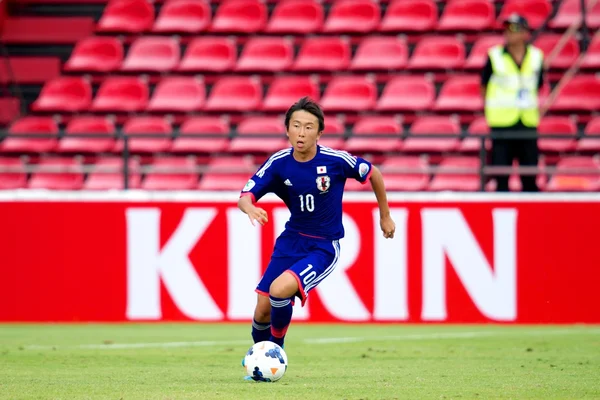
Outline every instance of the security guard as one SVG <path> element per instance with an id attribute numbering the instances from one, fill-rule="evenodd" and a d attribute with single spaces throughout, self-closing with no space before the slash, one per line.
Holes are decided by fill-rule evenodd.
<path id="1" fill-rule="evenodd" d="M 525 18 L 517 14 L 512 14 L 504 21 L 505 33 L 505 45 L 498 45 L 489 50 L 487 63 L 482 72 L 482 91 L 485 101 L 485 118 L 493 133 L 500 135 L 509 132 L 536 132 L 540 117 L 538 103 L 538 90 L 543 84 L 543 51 L 527 43 L 529 36 L 529 25 Z M 537 166 L 539 153 L 536 139 L 515 139 L 493 138 L 492 143 L 492 166 L 511 166 L 515 157 L 522 166 Z M 534 192 L 538 191 L 535 175 L 521 175 L 523 191 Z M 508 191 L 508 175 L 496 176 L 497 191 Z"/>

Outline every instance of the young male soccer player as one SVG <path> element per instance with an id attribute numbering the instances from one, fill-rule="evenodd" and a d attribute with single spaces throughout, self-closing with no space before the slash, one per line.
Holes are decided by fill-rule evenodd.
<path id="1" fill-rule="evenodd" d="M 382 175 L 378 169 L 362 158 L 352 156 L 347 152 L 335 150 L 316 144 L 324 129 L 324 117 L 319 105 L 304 96 L 286 112 L 285 123 L 288 138 L 292 146 L 275 153 L 262 166 L 243 188 L 238 204 L 239 208 L 247 214 L 253 226 L 257 222 L 263 225 L 268 221 L 267 212 L 254 204 L 266 194 L 272 192 L 282 199 L 291 212 L 291 216 L 283 232 L 276 241 L 271 260 L 256 290 L 258 297 L 252 325 L 252 336 L 255 343 L 268 340 L 283 346 L 286 333 L 291 321 L 293 300 L 297 295 L 304 304 L 309 293 L 333 271 L 339 258 L 340 250 L 339 240 L 345 235 L 342 221 L 342 198 L 346 179 L 353 178 L 364 184 L 369 180 L 378 202 L 380 213 L 380 226 L 385 238 L 393 238 L 396 224 L 391 219 Z"/>

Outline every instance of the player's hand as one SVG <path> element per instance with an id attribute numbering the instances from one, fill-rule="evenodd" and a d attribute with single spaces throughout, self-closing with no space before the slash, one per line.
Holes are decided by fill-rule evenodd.
<path id="1" fill-rule="evenodd" d="M 380 226 L 382 231 L 385 238 L 393 238 L 394 236 L 395 231 L 396 227 L 394 221 L 392 220 L 390 216 L 380 217 Z"/>
<path id="2" fill-rule="evenodd" d="M 253 206 L 247 213 L 248 216 L 253 226 L 255 226 L 255 221 L 257 221 L 261 226 L 265 226 L 263 225 L 268 222 L 268 217 L 267 213 L 264 209 L 257 207 Z"/>

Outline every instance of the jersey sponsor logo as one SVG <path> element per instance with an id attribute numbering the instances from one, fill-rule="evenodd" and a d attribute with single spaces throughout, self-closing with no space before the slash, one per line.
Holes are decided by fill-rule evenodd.
<path id="1" fill-rule="evenodd" d="M 255 186 L 255 183 L 251 178 L 246 184 L 243 189 L 242 191 L 244 192 L 248 192 L 249 191 Z"/>
<path id="2" fill-rule="evenodd" d="M 320 176 L 316 179 L 317 187 L 320 192 L 324 193 L 327 192 L 330 187 L 330 177 L 328 176 Z"/>
<path id="3" fill-rule="evenodd" d="M 284 182 L 284 184 L 287 186 L 291 186 L 289 187 L 293 186 L 290 180 L 288 179 L 287 178 Z"/>
<path id="4" fill-rule="evenodd" d="M 359 174 L 361 178 L 366 176 L 368 173 L 370 169 L 369 165 L 365 163 L 361 163 L 359 166 Z"/>
<path id="5" fill-rule="evenodd" d="M 326 166 L 318 166 L 317 169 L 317 174 L 323 174 L 327 173 L 327 169 Z"/>

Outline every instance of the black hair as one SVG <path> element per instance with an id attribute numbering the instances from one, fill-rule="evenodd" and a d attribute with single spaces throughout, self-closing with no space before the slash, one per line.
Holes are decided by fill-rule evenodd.
<path id="1" fill-rule="evenodd" d="M 322 132 L 325 128 L 324 119 L 324 115 L 322 110 L 320 106 L 314 101 L 308 97 L 302 97 L 287 110 L 285 117 L 285 123 L 286 131 L 289 127 L 289 123 L 293 113 L 300 110 L 303 110 L 313 115 L 318 119 L 319 127 L 319 132 Z"/>

